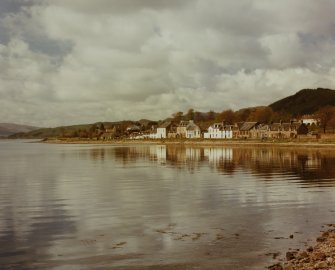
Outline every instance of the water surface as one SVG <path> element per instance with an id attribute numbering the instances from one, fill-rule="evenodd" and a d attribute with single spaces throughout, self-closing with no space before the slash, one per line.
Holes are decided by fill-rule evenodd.
<path id="1" fill-rule="evenodd" d="M 301 248 L 311 243 L 324 224 L 334 223 L 335 199 L 335 152 L 330 149 L 303 149 L 267 147 L 190 147 L 155 145 L 121 146 L 101 145 L 53 145 L 0 140 L 0 269 L 253 269 L 261 269 L 274 262 L 273 256 L 283 257 L 288 248 Z"/>

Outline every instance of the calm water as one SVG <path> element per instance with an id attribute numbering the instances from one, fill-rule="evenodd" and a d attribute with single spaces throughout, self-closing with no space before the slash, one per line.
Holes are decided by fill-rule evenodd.
<path id="1" fill-rule="evenodd" d="M 121 146 L 77 145 L 52 145 L 0 140 L 0 269 L 159 269 L 158 265 L 173 265 L 178 269 L 261 269 L 274 262 L 271 254 L 280 252 L 279 258 L 284 256 L 288 248 L 302 248 L 315 238 L 324 224 L 335 222 L 335 151 L 327 149 L 304 149 L 261 147 L 219 147 Z M 288 238 L 293 233 L 294 239 Z"/>

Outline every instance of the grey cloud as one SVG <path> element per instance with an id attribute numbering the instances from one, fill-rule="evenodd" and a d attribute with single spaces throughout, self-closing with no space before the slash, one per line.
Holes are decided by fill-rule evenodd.
<path id="1" fill-rule="evenodd" d="M 121 1 L 61 0 L 38 0 L 18 3 L 30 3 L 7 8 L 1 15 L 0 45 L 0 117 L 13 122 L 24 122 L 36 125 L 55 125 L 143 118 L 159 119 L 169 116 L 174 112 L 191 108 L 206 111 L 211 110 L 238 109 L 246 106 L 265 105 L 305 87 L 325 87 L 334 88 L 335 79 L 334 58 L 335 49 L 332 11 L 334 7 L 330 1 L 293 1 L 243 0 L 239 1 L 217 0 L 168 1 L 130 0 Z"/>
<path id="2" fill-rule="evenodd" d="M 194 2 L 194 0 L 134 0 L 97 0 L 93 1 L 89 0 L 70 0 L 72 1 L 64 0 L 44 0 L 44 3 L 58 6 L 71 9 L 76 12 L 80 12 L 90 14 L 101 14 L 109 13 L 113 14 L 122 13 L 120 14 L 138 12 L 145 9 L 159 10 L 172 9 L 178 9 L 182 8 L 192 2 Z"/>

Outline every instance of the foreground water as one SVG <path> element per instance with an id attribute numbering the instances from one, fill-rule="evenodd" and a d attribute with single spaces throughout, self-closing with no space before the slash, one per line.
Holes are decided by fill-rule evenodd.
<path id="1" fill-rule="evenodd" d="M 274 257 L 282 258 L 288 248 L 302 248 L 314 239 L 322 225 L 335 222 L 335 150 L 302 149 L 266 147 L 180 147 L 152 145 L 147 146 L 52 145 L 0 140 L 0 269 L 262 269 L 273 262 Z"/>

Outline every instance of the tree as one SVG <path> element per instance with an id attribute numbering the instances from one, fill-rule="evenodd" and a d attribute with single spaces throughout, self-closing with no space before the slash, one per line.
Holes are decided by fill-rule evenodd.
<path id="1" fill-rule="evenodd" d="M 173 116 L 173 121 L 177 123 L 179 123 L 183 118 L 183 112 L 178 112 L 176 113 L 175 113 L 171 116 Z"/>
<path id="2" fill-rule="evenodd" d="M 268 123 L 272 120 L 273 114 L 273 112 L 271 108 L 269 107 L 261 107 L 257 108 L 253 111 L 250 114 L 248 118 L 250 121 L 254 121 L 262 123 Z"/>
<path id="3" fill-rule="evenodd" d="M 96 135 L 97 126 L 94 124 L 89 128 L 88 133 L 89 138 L 93 139 L 92 138 Z"/>
<path id="4" fill-rule="evenodd" d="M 273 115 L 272 120 L 276 122 L 282 121 L 287 122 L 288 122 L 292 119 L 292 115 L 290 113 L 283 111 L 279 111 L 281 112 L 274 112 Z"/>
<path id="5" fill-rule="evenodd" d="M 200 112 L 196 111 L 194 114 L 194 120 L 195 122 L 199 122 L 203 120 L 203 114 Z"/>
<path id="6" fill-rule="evenodd" d="M 212 110 L 211 109 L 208 113 L 208 120 L 211 120 L 209 121 L 214 120 L 215 120 L 215 116 L 216 116 L 215 112 Z"/>
<path id="7" fill-rule="evenodd" d="M 335 131 L 335 113 L 331 116 L 333 117 L 329 120 L 328 124 L 330 128 L 331 127 L 332 128 L 332 132 L 334 135 Z"/>
<path id="8" fill-rule="evenodd" d="M 217 121 L 222 122 L 224 121 L 225 122 L 229 124 L 234 124 L 236 120 L 236 116 L 234 112 L 230 109 L 224 111 L 219 114 L 218 113 L 217 120 Z"/>
<path id="9" fill-rule="evenodd" d="M 186 119 L 189 120 L 194 120 L 194 109 L 190 108 L 187 113 L 186 115 Z"/>
<path id="10" fill-rule="evenodd" d="M 332 106 L 326 106 L 319 109 L 316 114 L 317 116 L 320 120 L 321 127 L 323 128 L 323 132 L 326 133 L 326 130 L 329 123 L 335 116 L 335 108 Z"/>
<path id="11" fill-rule="evenodd" d="M 249 109 L 242 109 L 238 111 L 235 114 L 236 118 L 236 122 L 247 121 L 247 119 L 248 119 L 251 112 L 251 110 Z"/>

